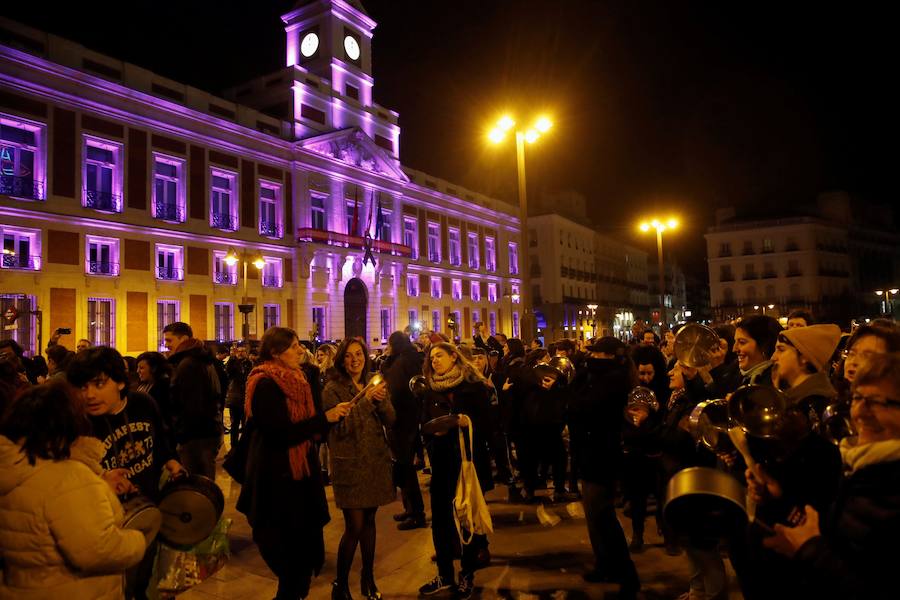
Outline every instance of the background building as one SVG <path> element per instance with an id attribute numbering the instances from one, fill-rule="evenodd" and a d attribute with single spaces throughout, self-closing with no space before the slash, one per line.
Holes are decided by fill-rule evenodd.
<path id="1" fill-rule="evenodd" d="M 285 69 L 230 91 L 229 101 L 47 34 L 0 18 L 0 234 L 3 240 L 0 310 L 14 305 L 22 314 L 16 327 L 1 334 L 18 340 L 31 352 L 59 326 L 73 329 L 61 342 L 72 348 L 81 336 L 132 354 L 159 346 L 162 326 L 177 319 L 190 322 L 198 338 L 230 340 L 241 336 L 240 304 L 256 305 L 249 317 L 251 337 L 278 323 L 324 339 L 358 335 L 379 346 L 392 331 L 409 325 L 445 331 L 451 314 L 461 335 L 469 335 L 473 321 L 484 319 L 492 330 L 518 334 L 519 224 L 514 207 L 400 165 L 398 114 L 374 104 L 370 41 L 375 24 L 358 3 L 323 1 L 302 6 L 284 16 L 288 55 Z"/>

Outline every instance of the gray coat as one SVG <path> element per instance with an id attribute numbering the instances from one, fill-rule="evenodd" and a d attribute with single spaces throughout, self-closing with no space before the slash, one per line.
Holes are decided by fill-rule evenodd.
<path id="1" fill-rule="evenodd" d="M 332 466 L 332 480 L 335 502 L 338 508 L 370 508 L 389 504 L 395 500 L 396 494 L 392 474 L 392 461 L 384 427 L 391 427 L 397 417 L 389 396 L 377 405 L 365 398 L 359 401 L 345 418 L 331 427 L 328 437 Z M 327 411 L 340 403 L 351 400 L 356 393 L 355 388 L 348 379 L 330 380 L 323 391 L 323 408 Z"/>

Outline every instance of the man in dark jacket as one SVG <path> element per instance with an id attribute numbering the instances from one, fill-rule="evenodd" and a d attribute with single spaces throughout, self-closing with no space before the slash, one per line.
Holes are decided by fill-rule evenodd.
<path id="1" fill-rule="evenodd" d="M 249 359 L 246 344 L 240 343 L 234 349 L 234 353 L 225 365 L 228 381 L 228 389 L 226 397 L 226 405 L 230 413 L 230 427 L 231 447 L 235 448 L 239 439 L 239 436 L 244 424 L 244 412 L 245 390 L 247 378 L 254 365 Z"/>
<path id="2" fill-rule="evenodd" d="M 622 462 L 621 436 L 628 393 L 632 386 L 631 363 L 624 344 L 614 337 L 602 337 L 587 348 L 591 355 L 573 383 L 574 392 L 570 410 L 573 422 L 579 423 L 573 442 L 579 447 L 576 456 L 580 458 L 579 470 L 582 480 L 582 494 L 589 535 L 595 558 L 595 568 L 585 574 L 585 580 L 591 582 L 617 581 L 621 586 L 619 598 L 635 598 L 640 586 L 637 572 L 629 553 L 625 536 L 615 512 L 615 492 Z"/>
<path id="3" fill-rule="evenodd" d="M 417 375 L 421 375 L 423 358 L 404 333 L 397 331 L 390 335 L 382 369 L 396 413 L 396 420 L 390 431 L 390 442 L 395 461 L 395 484 L 400 488 L 404 510 L 393 518 L 399 522 L 398 529 L 403 530 L 425 527 L 425 508 L 414 464 L 416 441 L 419 435 L 419 423 L 421 416 L 421 399 L 415 396 L 409 386 L 410 380 Z"/>
<path id="4" fill-rule="evenodd" d="M 501 343 L 494 337 L 489 334 L 487 326 L 484 322 L 476 322 L 474 326 L 474 334 L 473 338 L 475 347 L 482 348 L 487 352 L 491 350 L 497 351 L 502 360 L 503 354 L 503 348 Z"/>
<path id="5" fill-rule="evenodd" d="M 185 322 L 173 322 L 163 329 L 164 342 L 169 352 L 169 360 L 173 367 L 173 375 L 171 381 L 171 402 L 173 410 L 174 433 L 181 464 L 192 474 L 203 475 L 211 479 L 215 479 L 215 459 L 221 442 L 222 432 L 220 404 L 222 399 L 221 383 L 214 364 L 215 357 L 205 348 L 202 341 L 194 338 L 192 328 Z"/>

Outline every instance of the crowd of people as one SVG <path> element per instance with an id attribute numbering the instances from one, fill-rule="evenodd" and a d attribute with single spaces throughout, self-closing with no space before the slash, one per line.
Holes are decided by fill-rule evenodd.
<path id="1" fill-rule="evenodd" d="M 449 594 L 467 600 L 475 591 L 475 573 L 490 564 L 489 538 L 482 532 L 459 533 L 453 504 L 462 463 L 472 460 L 482 493 L 503 485 L 503 500 L 516 504 L 582 502 L 595 564 L 583 576 L 587 583 L 618 583 L 621 598 L 635 598 L 642 585 L 631 554 L 645 551 L 645 523 L 655 498 L 655 523 L 670 556 L 684 554 L 692 570 L 685 600 L 727 598 L 727 557 L 745 599 L 795 597 L 805 592 L 828 598 L 892 598 L 893 541 L 900 530 L 900 327 L 882 319 L 845 332 L 799 311 L 787 320 L 787 329 L 771 316 L 753 315 L 713 328 L 718 343 L 702 366 L 680 358 L 675 332 L 640 331 L 628 342 L 612 337 L 544 343 L 491 334 L 478 322 L 471 338 L 452 340 L 437 332 L 394 332 L 378 354 L 357 337 L 310 347 L 291 329 L 273 326 L 256 345 L 207 346 L 181 321 L 164 328 L 165 353 L 145 352 L 131 359 L 108 347 L 63 348 L 54 334 L 43 365 L 8 339 L 0 343 L 0 599 L 52 597 L 145 598 L 158 546 L 139 532 L 123 528 L 121 500 L 137 493 L 156 501 L 162 481 L 192 473 L 214 479 L 227 432 L 232 454 L 242 453 L 238 510 L 246 515 L 261 555 L 278 580 L 277 599 L 305 598 L 325 563 L 324 527 L 331 519 L 324 489 L 329 484 L 344 521 L 331 598 L 350 600 L 349 576 L 358 549 L 361 559 L 360 594 L 370 600 L 382 598 L 375 581 L 377 509 L 401 498 L 403 510 L 393 516 L 400 531 L 430 526 L 437 574 L 418 589 L 421 595 Z M 728 474 L 747 489 L 748 523 L 728 530 L 676 526 L 665 518 L 667 486 L 674 475 L 697 465 Z M 786 404 L 775 435 L 746 436 L 752 460 L 733 446 L 714 448 L 699 442 L 691 417 L 700 403 L 730 396 L 747 385 L 778 389 Z M 428 472 L 429 507 L 423 499 L 419 470 Z M 623 505 L 630 536 L 616 514 Z"/>

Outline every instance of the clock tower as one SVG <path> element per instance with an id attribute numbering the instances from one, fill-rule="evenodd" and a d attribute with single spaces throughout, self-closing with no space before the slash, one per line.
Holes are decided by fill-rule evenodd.
<path id="1" fill-rule="evenodd" d="M 360 128 L 380 146 L 395 156 L 399 157 L 399 131 L 397 113 L 378 106 L 373 101 L 374 80 L 372 73 L 371 42 L 376 23 L 368 14 L 359 0 L 300 0 L 292 11 L 282 16 L 286 34 L 286 65 L 294 69 L 293 102 L 296 137 L 303 138 L 330 131 L 352 127 Z"/>

